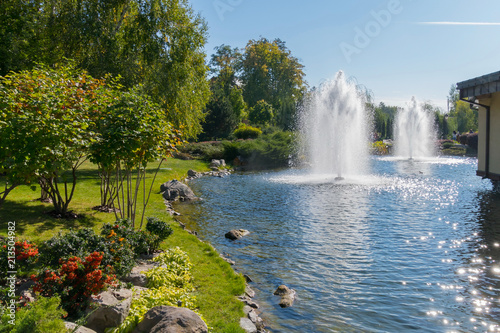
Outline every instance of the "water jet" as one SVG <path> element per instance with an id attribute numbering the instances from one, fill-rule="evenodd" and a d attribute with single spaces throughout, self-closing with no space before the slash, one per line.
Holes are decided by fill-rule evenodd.
<path id="1" fill-rule="evenodd" d="M 365 97 L 356 84 L 346 79 L 343 72 L 339 71 L 334 80 L 325 82 L 316 90 L 312 94 L 306 104 L 302 114 L 300 127 L 303 141 L 302 148 L 307 159 L 311 166 L 311 174 L 319 174 L 334 175 L 336 181 L 344 179 L 354 175 L 360 175 L 365 173 L 368 160 L 368 138 L 369 134 L 367 116 L 365 105 Z"/>

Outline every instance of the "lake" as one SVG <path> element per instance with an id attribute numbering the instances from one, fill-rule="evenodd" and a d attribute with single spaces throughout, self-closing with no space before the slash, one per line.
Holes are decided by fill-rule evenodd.
<path id="1" fill-rule="evenodd" d="M 437 158 L 418 161 L 403 160 L 391 157 L 371 157 L 370 163 L 371 174 L 340 181 L 329 175 L 312 175 L 302 168 L 267 172 L 239 173 L 223 178 L 206 177 L 191 181 L 189 185 L 203 201 L 192 204 L 181 204 L 176 206 L 188 228 L 197 231 L 200 237 L 236 262 L 235 269 L 250 276 L 255 281 L 249 284 L 256 292 L 255 300 L 260 306 L 261 315 L 271 332 L 500 332 L 500 195 L 493 193 L 491 183 L 476 176 L 477 158 Z M 283 309 L 278 306 L 279 298 L 272 293 L 282 283 L 297 291 L 297 299 L 292 307 Z M 224 235 L 228 230 L 241 228 L 249 230 L 252 234 L 236 241 L 225 239 Z"/>

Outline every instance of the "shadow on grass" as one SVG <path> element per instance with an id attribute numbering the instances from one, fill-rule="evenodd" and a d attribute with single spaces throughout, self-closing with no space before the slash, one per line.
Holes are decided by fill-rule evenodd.
<path id="1" fill-rule="evenodd" d="M 54 233 L 60 230 L 66 230 L 70 228 L 87 227 L 93 227 L 101 221 L 97 218 L 89 214 L 79 214 L 78 218 L 74 219 L 69 219 L 55 218 L 48 214 L 54 207 L 50 204 L 32 201 L 24 203 L 10 201 L 6 201 L 0 209 L 0 233 L 7 234 L 8 230 L 8 222 L 14 221 L 16 227 L 15 231 L 17 236 L 28 235 L 36 236 L 53 231 Z"/>

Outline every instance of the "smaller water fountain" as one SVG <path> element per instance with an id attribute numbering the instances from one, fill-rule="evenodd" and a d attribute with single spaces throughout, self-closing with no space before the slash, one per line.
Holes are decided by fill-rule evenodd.
<path id="1" fill-rule="evenodd" d="M 405 108 L 398 112 L 394 126 L 395 142 L 395 155 L 409 160 L 430 158 L 436 156 L 435 148 L 436 132 L 433 121 L 433 115 L 428 112 L 421 107 L 415 97 L 412 97 L 411 101 Z"/>
<path id="2" fill-rule="evenodd" d="M 352 82 L 347 81 L 343 72 L 339 71 L 336 76 L 335 80 L 325 82 L 312 95 L 306 106 L 301 118 L 301 130 L 304 141 L 304 151 L 312 167 L 312 174 L 333 177 L 338 181 L 350 176 L 364 174 L 368 158 L 368 130 L 366 110 L 363 97 L 356 85 Z"/>

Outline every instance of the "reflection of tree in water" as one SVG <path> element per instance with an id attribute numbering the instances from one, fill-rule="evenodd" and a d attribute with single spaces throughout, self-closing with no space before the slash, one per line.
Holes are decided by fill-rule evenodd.
<path id="1" fill-rule="evenodd" d="M 477 294 L 473 294 L 472 297 L 474 299 L 473 304 L 478 313 L 480 309 L 486 317 L 500 325 L 500 308 L 499 304 L 500 290 L 500 193 L 488 192 L 486 193 L 481 193 L 478 198 L 479 206 L 478 217 L 479 237 L 480 243 L 477 247 L 477 255 L 475 259 L 476 262 L 471 265 L 479 268 L 480 272 L 477 276 L 478 280 L 473 285 Z"/>

